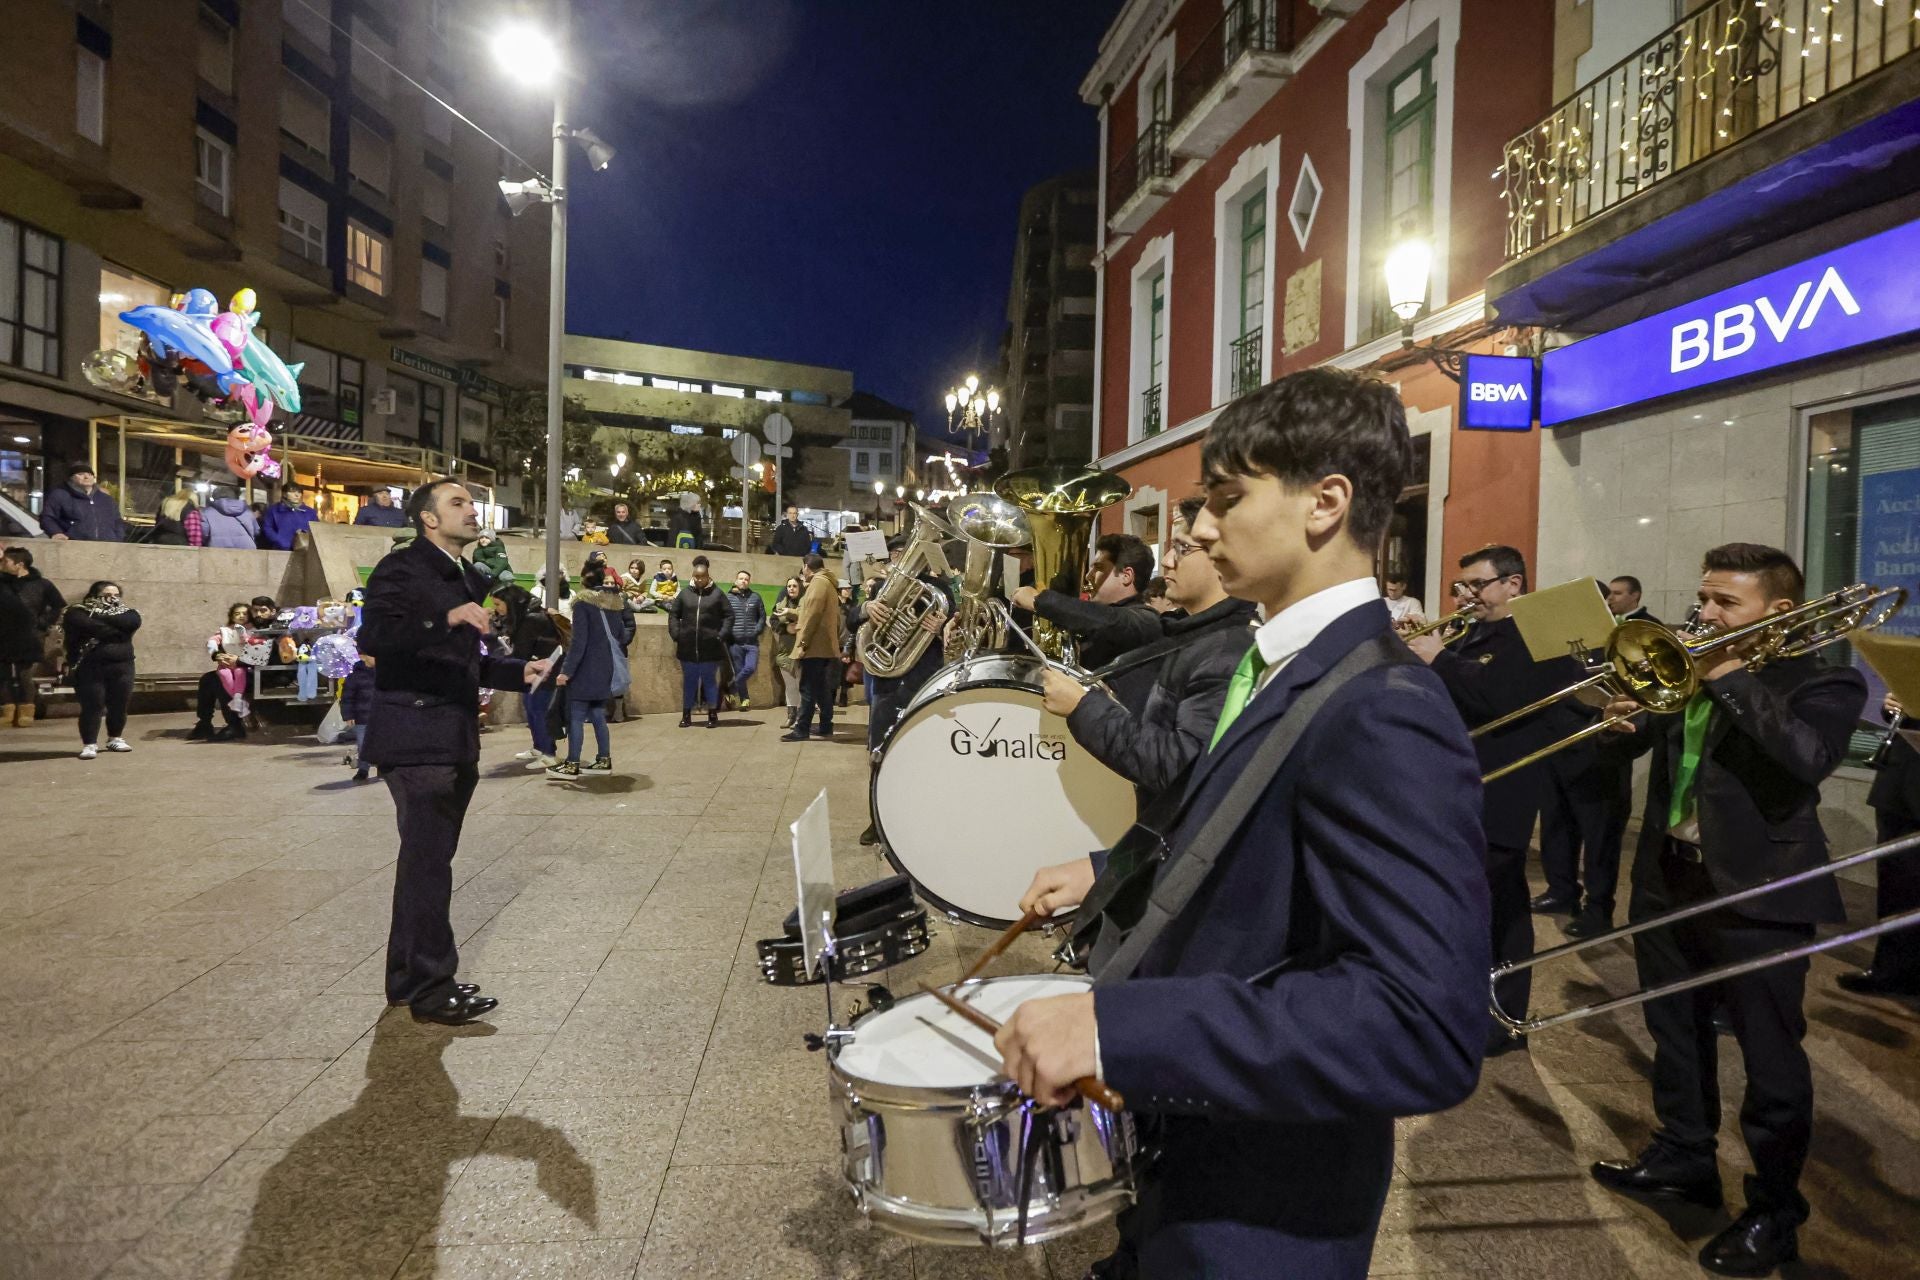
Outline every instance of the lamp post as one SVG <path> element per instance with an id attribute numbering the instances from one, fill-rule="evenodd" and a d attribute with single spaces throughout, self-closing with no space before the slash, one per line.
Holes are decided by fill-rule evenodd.
<path id="1" fill-rule="evenodd" d="M 978 434 L 989 437 L 993 422 L 1001 412 L 1001 394 L 997 388 L 987 387 L 983 392 L 978 375 L 970 373 L 962 382 L 946 392 L 945 401 L 949 417 L 948 423 L 949 433 Z"/>
<path id="2" fill-rule="evenodd" d="M 562 52 L 568 48 L 570 32 L 569 0 L 556 0 L 548 31 L 525 23 L 511 25 L 497 34 L 492 45 L 496 58 L 505 69 L 528 83 L 550 83 L 553 95 L 551 179 L 498 184 L 514 217 L 537 201 L 551 206 L 547 383 L 546 548 L 545 566 L 549 608 L 558 606 L 560 586 L 560 541 L 564 416 L 563 371 L 567 245 L 566 178 L 569 140 L 582 143 L 592 170 L 605 170 L 613 157 L 614 150 L 589 130 L 568 127 Z"/>
<path id="3" fill-rule="evenodd" d="M 1460 380 L 1465 351 L 1416 344 L 1414 334 L 1416 321 L 1427 308 L 1433 248 L 1424 240 L 1415 238 L 1399 242 L 1389 252 L 1383 265 L 1388 307 L 1401 321 L 1401 350 L 1431 360 L 1442 373 L 1456 382 Z"/>

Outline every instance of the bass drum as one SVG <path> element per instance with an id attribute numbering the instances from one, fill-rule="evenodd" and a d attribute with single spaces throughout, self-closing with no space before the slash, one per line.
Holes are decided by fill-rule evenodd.
<path id="1" fill-rule="evenodd" d="M 1039 869 L 1110 847 L 1135 822 L 1136 800 L 1133 786 L 1074 741 L 1063 718 L 1045 710 L 1041 688 L 1042 661 L 1027 655 L 987 655 L 956 663 L 936 673 L 909 704 L 881 746 L 871 786 L 872 813 L 892 865 L 911 879 L 921 897 L 954 917 L 988 928 L 1004 929 L 1021 917 L 1018 902 Z"/>

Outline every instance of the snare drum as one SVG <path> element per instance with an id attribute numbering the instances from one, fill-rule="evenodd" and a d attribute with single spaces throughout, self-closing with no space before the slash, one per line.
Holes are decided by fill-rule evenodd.
<path id="1" fill-rule="evenodd" d="M 829 1070 L 844 1141 L 844 1176 L 863 1214 L 887 1230 L 929 1243 L 1013 1246 L 1021 1242 L 1021 1204 L 1026 1206 L 1024 1243 L 1038 1243 L 1111 1217 L 1132 1202 L 1136 1138 L 1130 1117 L 1086 1102 L 1054 1112 L 1034 1108 L 1000 1072 L 1000 1059 L 988 1035 L 922 992 L 859 1020 L 850 1038 L 830 1046 Z M 1088 991 L 1091 983 L 1076 975 L 1043 975 L 984 979 L 963 988 L 979 1011 L 1002 1021 L 1027 999 Z"/>
<path id="2" fill-rule="evenodd" d="M 892 864 L 911 878 L 921 896 L 952 916 L 989 928 L 1003 929 L 1020 917 L 1019 900 L 1038 870 L 1110 847 L 1135 822 L 1136 798 L 1132 784 L 1108 768 L 1071 737 L 1064 719 L 1045 710 L 1040 678 L 1045 664 L 1028 655 L 988 655 L 953 664 L 936 673 L 913 698 L 880 748 L 871 786 L 871 812 Z"/>

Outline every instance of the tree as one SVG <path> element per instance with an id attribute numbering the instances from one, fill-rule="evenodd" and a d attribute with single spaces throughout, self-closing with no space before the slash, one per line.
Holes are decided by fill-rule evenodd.
<path id="1" fill-rule="evenodd" d="M 510 387 L 489 431 L 487 441 L 490 456 L 503 474 L 522 477 L 525 510 L 544 516 L 547 450 L 547 396 L 544 386 Z M 563 502 L 576 503 L 586 500 L 592 487 L 588 477 L 607 466 L 607 456 L 595 438 L 601 424 L 578 397 L 566 397 L 563 402 L 562 457 L 566 478 L 563 482 Z"/>

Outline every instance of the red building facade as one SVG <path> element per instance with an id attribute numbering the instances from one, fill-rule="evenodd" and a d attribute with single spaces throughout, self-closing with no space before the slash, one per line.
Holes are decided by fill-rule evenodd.
<path id="1" fill-rule="evenodd" d="M 1490 326 L 1481 289 L 1503 258 L 1507 216 L 1499 173 L 1504 145 L 1551 108 L 1554 55 L 1553 5 L 1477 0 L 1129 0 L 1107 34 L 1081 95 L 1101 111 L 1103 147 L 1095 458 L 1133 483 L 1136 494 L 1102 522 L 1162 543 L 1172 505 L 1197 489 L 1200 445 L 1215 413 L 1238 394 L 1292 371 L 1322 363 L 1371 371 L 1399 385 L 1421 454 L 1383 558 L 1433 601 L 1461 552 L 1496 540 L 1534 551 L 1540 446 L 1538 434 L 1460 431 L 1457 386 L 1429 360 L 1404 350 L 1399 322 L 1386 307 L 1384 261 L 1393 245 L 1418 240 L 1432 250 L 1427 302 L 1416 323 L 1416 340 L 1458 349 L 1506 351 L 1521 335 Z"/>

